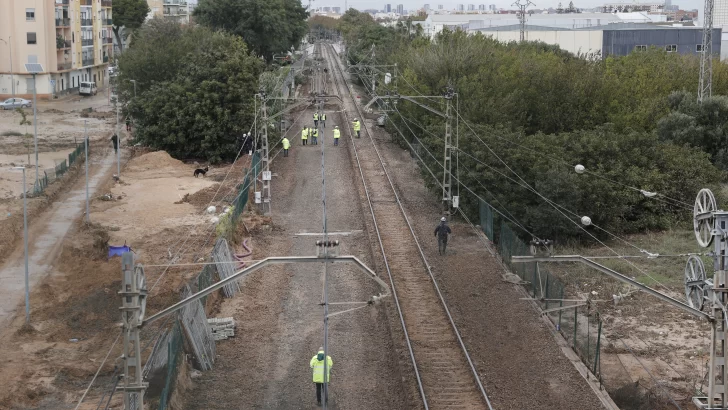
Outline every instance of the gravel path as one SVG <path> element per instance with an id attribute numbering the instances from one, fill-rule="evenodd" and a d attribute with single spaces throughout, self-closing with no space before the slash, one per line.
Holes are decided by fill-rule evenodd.
<path id="1" fill-rule="evenodd" d="M 195 381 L 196 386 L 187 396 L 186 409 L 246 409 L 255 408 L 300 409 L 315 408 L 315 387 L 311 380 L 309 360 L 323 343 L 322 272 L 322 265 L 305 264 L 266 269 L 245 280 L 242 294 L 224 303 L 219 316 L 235 316 L 238 326 L 236 338 L 218 343 L 218 356 L 215 368 Z M 329 352 L 334 362 L 330 392 L 331 408 L 354 409 L 391 409 L 406 408 L 396 351 L 393 347 L 386 307 L 370 307 L 331 318 L 329 335 Z M 279 156 L 273 161 L 272 202 L 274 229 L 267 234 L 253 235 L 254 259 L 277 255 L 314 255 L 317 236 L 294 235 L 301 232 L 322 233 L 321 181 L 321 146 L 300 146 L 300 123 L 294 126 L 290 157 Z M 371 266 L 372 258 L 364 223 L 365 216 L 355 199 L 358 195 L 347 149 L 344 144 L 334 147 L 330 142 L 331 130 L 335 124 L 330 115 L 325 143 L 326 153 L 327 216 L 329 232 L 353 232 L 348 236 L 336 237 L 342 241 L 341 254 L 353 254 Z M 381 291 L 376 284 L 353 266 L 336 264 L 329 268 L 331 302 L 364 301 Z M 301 117 L 310 123 L 314 111 L 309 109 Z M 346 304 L 331 307 L 332 312 L 349 308 Z"/>
<path id="2" fill-rule="evenodd" d="M 524 296 L 515 285 L 501 281 L 502 267 L 486 250 L 469 225 L 463 222 L 450 223 L 454 234 L 448 244 L 448 256 L 439 256 L 433 231 L 440 217 L 440 205 L 434 194 L 426 190 L 418 168 L 414 166 L 409 153 L 392 143 L 378 143 L 409 216 L 450 309 L 484 383 L 495 409 L 523 409 L 530 408 L 562 410 L 569 409 L 578 410 L 603 408 L 591 389 L 562 352 L 532 306 L 526 301 L 518 300 Z M 389 141 L 391 137 L 381 129 L 374 127 L 376 137 Z"/>

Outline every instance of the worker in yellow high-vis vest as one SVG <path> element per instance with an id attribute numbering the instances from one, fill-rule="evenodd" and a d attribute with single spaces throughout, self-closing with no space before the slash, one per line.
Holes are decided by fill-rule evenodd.
<path id="1" fill-rule="evenodd" d="M 284 157 L 288 157 L 289 153 L 290 145 L 290 141 L 284 136 L 281 142 L 282 142 L 283 149 L 284 153 Z"/>
<path id="2" fill-rule="evenodd" d="M 319 133 L 319 132 L 318 128 L 314 128 L 313 130 L 312 128 L 312 134 L 313 140 L 312 145 L 317 145 L 317 141 Z"/>
<path id="3" fill-rule="evenodd" d="M 326 119 L 326 115 L 325 112 L 322 112 L 320 116 L 320 120 L 323 128 L 325 128 Z"/>
<path id="4" fill-rule="evenodd" d="M 314 127 L 318 127 L 319 115 L 318 111 L 313 114 L 314 126 Z"/>
<path id="5" fill-rule="evenodd" d="M 353 128 L 356 134 L 357 138 L 361 137 L 360 136 L 360 133 L 361 125 L 359 120 L 357 119 L 356 119 L 351 123 L 353 124 Z"/>
<path id="6" fill-rule="evenodd" d="M 334 130 L 333 131 L 334 145 L 337 146 L 339 141 L 340 135 L 340 131 L 338 126 L 335 126 Z"/>
<path id="7" fill-rule="evenodd" d="M 321 392 L 324 383 L 330 383 L 330 372 L 333 362 L 330 356 L 325 355 L 323 347 L 320 347 L 316 355 L 313 356 L 310 362 L 310 367 L 313 371 L 313 381 L 316 385 L 316 391 L 317 403 L 321 406 Z M 324 357 L 326 357 L 326 376 L 324 380 Z M 328 393 L 326 390 L 325 400 L 328 402 Z"/>
<path id="8" fill-rule="evenodd" d="M 309 130 L 307 127 L 304 127 L 301 134 L 302 145 L 304 146 L 307 145 Z"/>

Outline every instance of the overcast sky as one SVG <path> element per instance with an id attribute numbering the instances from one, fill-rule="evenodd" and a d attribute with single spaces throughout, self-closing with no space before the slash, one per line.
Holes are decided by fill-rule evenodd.
<path id="1" fill-rule="evenodd" d="M 454 9 L 457 4 L 475 4 L 476 6 L 480 4 L 494 4 L 499 8 L 511 8 L 510 6 L 515 0 L 348 0 L 348 5 L 354 8 L 362 10 L 367 9 L 374 9 L 381 10 L 387 2 L 394 7 L 398 4 L 403 4 L 406 10 L 420 8 L 425 4 L 430 4 L 430 7 L 436 7 L 437 4 L 442 4 L 445 9 Z M 702 9 L 703 5 L 703 1 L 699 0 L 672 0 L 674 4 L 678 5 L 683 9 Z M 590 8 L 602 5 L 609 0 L 573 0 L 576 7 Z M 334 6 L 344 7 L 344 0 L 316 0 L 312 2 L 313 7 Z M 539 8 L 557 7 L 560 0 L 530 0 Z M 301 0 L 304 6 L 308 6 L 308 0 Z M 568 4 L 569 0 L 562 0 L 564 7 Z M 651 0 L 635 1 L 636 2 L 647 3 Z"/>

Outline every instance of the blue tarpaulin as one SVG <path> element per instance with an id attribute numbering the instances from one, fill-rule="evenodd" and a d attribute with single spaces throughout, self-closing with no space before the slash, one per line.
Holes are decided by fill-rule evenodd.
<path id="1" fill-rule="evenodd" d="M 124 253 L 129 252 L 131 251 L 130 247 L 125 245 L 123 246 L 109 246 L 108 257 L 110 258 L 117 255 L 120 256 Z"/>

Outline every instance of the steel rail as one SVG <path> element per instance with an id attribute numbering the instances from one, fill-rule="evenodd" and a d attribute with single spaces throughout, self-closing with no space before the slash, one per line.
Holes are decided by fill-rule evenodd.
<path id="1" fill-rule="evenodd" d="M 426 258 L 397 192 L 388 171 L 384 165 L 384 161 L 366 124 L 362 122 L 363 127 L 373 146 L 379 160 L 382 169 L 386 176 L 392 190 L 401 213 L 405 220 L 420 254 L 422 260 L 427 269 L 429 275 L 459 343 L 464 355 L 467 360 L 478 387 L 489 409 L 493 410 L 492 405 L 481 381 L 477 371 L 469 354 L 433 274 L 430 266 Z M 326 43 L 329 55 L 333 53 L 335 57 L 335 65 L 343 81 L 348 94 L 360 118 L 364 118 L 360 109 L 357 105 L 350 88 L 346 85 L 346 81 L 341 64 L 331 44 Z M 404 322 L 395 289 L 391 274 L 387 265 L 388 272 L 393 295 L 402 319 L 402 324 L 404 329 Z M 362 179 L 364 181 L 363 171 L 357 154 L 355 155 Z M 367 192 L 367 200 L 368 200 L 373 219 L 375 218 L 371 200 Z M 424 401 L 425 395 L 418 373 L 418 382 Z M 414 356 L 409 339 L 408 342 L 413 363 L 415 363 Z M 380 236 L 379 240 L 383 255 L 385 253 Z M 356 154 L 356 145 L 352 143 L 353 146 Z M 379 236 L 378 229 L 375 221 L 375 227 Z M 425 402 L 425 408 L 428 408 L 426 401 Z M 417 371 L 416 364 L 414 369 Z"/>
<path id="2" fill-rule="evenodd" d="M 353 142 L 353 137 L 350 126 L 345 128 L 348 130 L 358 167 L 370 211 L 372 218 L 380 249 L 388 275 L 391 288 L 391 292 L 396 306 L 404 334 L 410 357 L 412 361 L 417 382 L 425 410 L 429 410 L 429 408 L 421 378 L 414 355 L 414 352 L 408 332 L 405 324 L 404 317 L 394 283 L 388 259 L 384 248 L 382 239 L 376 219 L 370 194 L 363 172 L 356 146 Z M 332 64 L 338 69 L 337 72 L 341 74 L 341 78 L 344 83 L 344 87 L 348 90 L 341 69 L 336 62 L 326 59 L 329 66 Z M 337 92 L 340 92 L 341 84 L 332 73 L 331 77 Z M 346 119 L 345 110 L 342 114 Z M 325 47 L 327 54 L 329 54 L 329 50 Z"/>

